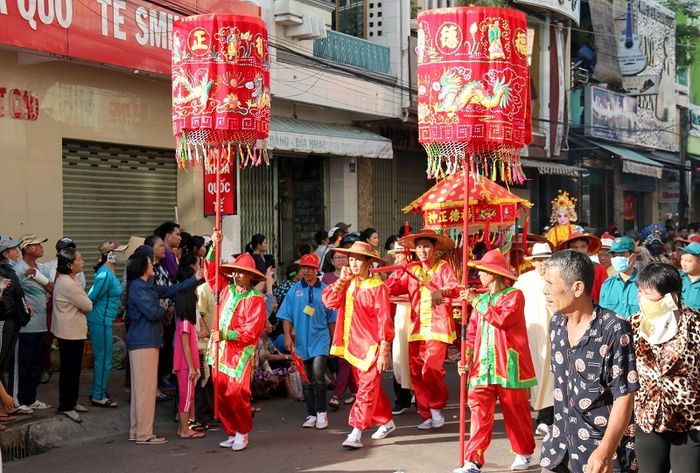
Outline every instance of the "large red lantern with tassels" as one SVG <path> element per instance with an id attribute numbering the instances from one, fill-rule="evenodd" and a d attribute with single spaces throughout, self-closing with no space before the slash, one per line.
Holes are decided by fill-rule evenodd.
<path id="1" fill-rule="evenodd" d="M 418 14 L 417 62 L 419 139 L 427 151 L 429 160 L 428 173 L 431 178 L 456 172 L 461 165 L 469 165 L 474 172 L 485 173 L 495 179 L 497 173 L 503 180 L 519 182 L 523 180 L 519 162 L 519 154 L 522 148 L 531 142 L 530 78 L 527 61 L 527 25 L 525 15 L 517 10 L 501 8 L 464 7 L 429 10 Z"/>
<path id="2" fill-rule="evenodd" d="M 222 194 L 221 173 L 230 171 L 232 166 L 258 165 L 263 161 L 268 163 L 266 145 L 270 124 L 270 61 L 266 26 L 262 19 L 252 16 L 228 14 L 208 14 L 183 18 L 173 24 L 172 71 L 172 114 L 173 132 L 177 141 L 176 157 L 181 168 L 201 162 L 206 170 L 216 175 L 215 206 L 215 234 L 221 233 Z M 215 248 L 215 326 L 219 328 L 220 298 L 219 276 L 220 270 L 220 243 Z M 213 371 L 214 380 L 218 375 L 218 345 L 213 348 L 217 358 Z M 217 396 L 214 396 L 214 414 L 218 416 Z"/>
<path id="3" fill-rule="evenodd" d="M 522 183 L 524 179 L 519 158 L 522 148 L 531 142 L 530 79 L 527 60 L 528 51 L 526 16 L 514 9 L 469 6 L 424 11 L 418 15 L 417 59 L 419 140 L 426 150 L 428 157 L 428 177 L 439 178 L 452 175 L 463 169 L 469 172 L 462 172 L 463 202 L 461 215 L 470 215 L 471 176 L 485 175 L 508 182 Z M 464 461 L 466 404 L 466 381 L 463 373 L 460 385 L 460 465 Z M 462 245 L 462 285 L 467 286 L 469 246 Z M 466 355 L 466 315 L 461 324 L 461 355 Z M 462 218 L 462 234 L 466 239 L 470 234 L 470 219 Z M 462 314 L 468 314 L 467 302 L 462 302 Z"/>
<path id="4" fill-rule="evenodd" d="M 269 134 L 270 120 L 270 63 L 267 30 L 262 19 L 250 16 L 227 14 L 210 14 L 188 17 L 177 21 L 173 27 L 172 74 L 172 112 L 173 132 L 177 140 L 177 158 L 181 166 L 192 164 L 200 159 L 211 159 L 221 152 L 228 158 L 234 153 L 239 155 L 242 164 L 250 162 L 257 164 L 266 157 L 265 141 Z"/>

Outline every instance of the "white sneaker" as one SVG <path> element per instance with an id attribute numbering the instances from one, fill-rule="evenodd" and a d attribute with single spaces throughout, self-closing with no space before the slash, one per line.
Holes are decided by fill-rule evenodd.
<path id="1" fill-rule="evenodd" d="M 245 449 L 248 445 L 248 434 L 244 434 L 236 433 L 236 436 L 234 437 L 234 441 L 231 447 L 233 451 L 240 451 Z"/>
<path id="2" fill-rule="evenodd" d="M 531 463 L 531 456 L 516 454 L 513 464 L 511 466 L 511 470 L 527 470 Z"/>
<path id="3" fill-rule="evenodd" d="M 390 433 L 397 429 L 393 420 L 392 420 L 380 426 L 374 434 L 370 437 L 375 440 L 383 439 L 387 437 Z"/>
<path id="4" fill-rule="evenodd" d="M 432 423 L 432 428 L 438 428 L 443 427 L 445 423 L 445 419 L 442 413 L 442 411 L 438 410 L 431 409 Z"/>
<path id="5" fill-rule="evenodd" d="M 347 448 L 354 449 L 358 449 L 363 447 L 363 444 L 361 440 L 353 435 L 354 434 L 349 434 L 346 439 L 342 444 L 342 446 Z"/>
<path id="6" fill-rule="evenodd" d="M 481 473 L 481 468 L 476 464 L 472 462 L 467 462 L 463 467 L 459 468 L 455 468 L 452 473 Z"/>
<path id="7" fill-rule="evenodd" d="M 317 417 L 316 416 L 308 415 L 304 423 L 302 425 L 303 428 L 314 428 L 316 425 L 317 421 Z"/>
<path id="8" fill-rule="evenodd" d="M 329 424 L 328 419 L 327 413 L 325 412 L 319 412 L 316 419 L 315 428 L 321 430 L 327 428 Z"/>
<path id="9" fill-rule="evenodd" d="M 549 434 L 549 427 L 548 425 L 544 423 L 540 423 L 537 427 L 535 433 L 535 435 L 545 437 Z"/>
<path id="10" fill-rule="evenodd" d="M 13 413 L 15 414 L 22 415 L 28 415 L 33 413 L 33 409 L 28 406 L 24 405 L 19 405 L 21 406 L 16 407 Z"/>
<path id="11" fill-rule="evenodd" d="M 38 400 L 35 401 L 35 402 L 28 406 L 30 409 L 39 410 L 43 410 L 51 408 L 51 406 L 45 403 Z"/>
<path id="12" fill-rule="evenodd" d="M 234 436 L 229 436 L 228 439 L 219 443 L 219 446 L 223 448 L 231 448 L 233 445 L 236 439 L 236 437 Z"/>
<path id="13" fill-rule="evenodd" d="M 418 429 L 423 430 L 429 430 L 433 428 L 433 422 L 432 418 L 431 418 L 424 420 L 422 423 L 417 426 Z"/>

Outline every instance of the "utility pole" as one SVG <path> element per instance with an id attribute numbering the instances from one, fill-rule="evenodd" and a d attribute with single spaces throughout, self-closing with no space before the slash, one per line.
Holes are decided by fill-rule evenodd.
<path id="1" fill-rule="evenodd" d="M 688 225 L 688 214 L 689 204 L 687 180 L 687 144 L 690 124 L 689 117 L 689 109 L 684 107 L 679 108 L 680 116 L 680 129 L 679 158 L 681 167 L 680 172 L 678 212 L 679 219 L 679 223 L 682 227 Z"/>

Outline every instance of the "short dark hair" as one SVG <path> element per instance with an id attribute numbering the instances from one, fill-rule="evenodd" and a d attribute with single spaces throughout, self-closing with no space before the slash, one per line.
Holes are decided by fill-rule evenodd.
<path id="1" fill-rule="evenodd" d="M 74 264 L 76 257 L 78 253 L 77 249 L 73 247 L 67 247 L 58 252 L 57 257 L 57 266 L 56 271 L 61 274 L 71 274 L 72 272 L 71 266 Z"/>
<path id="2" fill-rule="evenodd" d="M 583 282 L 584 286 L 584 290 L 586 294 L 591 294 L 593 286 L 594 274 L 594 267 L 593 263 L 588 256 L 578 251 L 568 249 L 556 253 L 543 263 L 546 268 L 555 267 L 559 269 L 560 274 L 566 285 L 570 287 L 577 281 Z"/>
<path id="3" fill-rule="evenodd" d="M 395 235 L 390 235 L 386 240 L 384 246 L 384 250 L 388 251 L 392 249 L 392 244 L 393 244 L 398 241 L 398 237 Z"/>
<path id="4" fill-rule="evenodd" d="M 187 242 L 187 252 L 192 253 L 197 253 L 205 244 L 205 239 L 201 236 L 195 235 L 190 238 Z"/>
<path id="5" fill-rule="evenodd" d="M 317 245 L 321 245 L 324 240 L 328 239 L 327 231 L 321 229 L 316 232 L 314 236 L 314 239 Z"/>
<path id="6" fill-rule="evenodd" d="M 313 249 L 310 243 L 303 241 L 298 244 L 297 248 L 298 254 L 300 257 L 304 255 L 309 254 L 313 252 Z"/>
<path id="7" fill-rule="evenodd" d="M 179 248 L 186 251 L 188 247 L 189 243 L 190 239 L 191 241 L 192 236 L 190 233 L 186 232 L 182 231 L 184 232 L 181 232 L 181 239 L 180 244 L 178 248 Z"/>
<path id="8" fill-rule="evenodd" d="M 176 228 L 180 228 L 180 224 L 170 221 L 166 221 L 154 230 L 153 234 L 164 240 L 166 235 L 172 233 Z"/>
<path id="9" fill-rule="evenodd" d="M 148 268 L 150 257 L 144 252 L 135 252 L 129 259 L 126 270 L 127 281 L 129 281 L 142 277 L 146 272 Z"/>
<path id="10" fill-rule="evenodd" d="M 372 227 L 368 227 L 362 231 L 360 235 L 360 239 L 364 242 L 368 242 L 368 240 L 373 234 L 378 233 L 376 229 Z"/>
<path id="11" fill-rule="evenodd" d="M 294 278 L 299 271 L 301 266 L 297 263 L 292 263 L 287 266 L 285 273 L 285 274 L 288 280 Z"/>
<path id="12" fill-rule="evenodd" d="M 653 288 L 662 295 L 670 293 L 676 293 L 680 294 L 682 291 L 682 281 L 679 272 L 674 266 L 665 263 L 653 262 L 645 266 L 639 273 L 637 277 L 637 284 L 639 288 L 646 287 Z"/>
<path id="13" fill-rule="evenodd" d="M 144 243 L 144 244 L 153 248 L 154 247 L 157 240 L 158 239 L 162 240 L 162 238 L 161 237 L 154 234 L 149 236 L 145 238 Z"/>

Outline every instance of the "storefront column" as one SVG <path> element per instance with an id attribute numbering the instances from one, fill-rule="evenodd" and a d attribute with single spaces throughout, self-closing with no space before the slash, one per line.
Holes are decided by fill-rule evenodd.
<path id="1" fill-rule="evenodd" d="M 333 157 L 330 161 L 330 219 L 331 225 L 341 221 L 353 225 L 353 229 L 358 229 L 358 191 L 357 168 L 357 158 Z"/>

